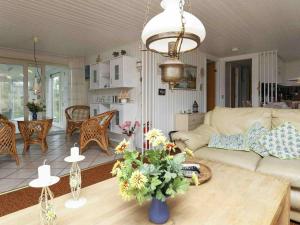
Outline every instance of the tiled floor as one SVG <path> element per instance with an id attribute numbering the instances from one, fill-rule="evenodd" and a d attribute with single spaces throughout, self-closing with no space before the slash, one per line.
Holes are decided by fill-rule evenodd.
<path id="1" fill-rule="evenodd" d="M 47 159 L 47 164 L 51 165 L 51 175 L 61 176 L 67 174 L 70 168 L 70 163 L 64 162 L 64 158 L 70 154 L 70 149 L 79 139 L 78 134 L 74 134 L 71 138 L 66 138 L 65 134 L 59 134 L 55 135 L 49 135 L 47 139 L 48 145 L 48 149 L 47 153 L 42 153 L 39 145 L 32 145 L 27 153 L 23 154 L 23 140 L 17 140 L 17 148 L 20 161 L 20 165 L 18 167 L 13 159 L 9 155 L 0 155 L 0 193 L 28 185 L 29 181 L 37 177 L 37 167 L 43 164 L 44 160 Z M 91 144 L 83 154 L 85 156 L 85 160 L 79 163 L 82 170 L 83 169 L 97 165 L 105 162 L 112 161 L 115 157 L 115 155 L 109 156 L 98 148 L 100 147 Z M 113 152 L 113 148 L 109 149 Z"/>

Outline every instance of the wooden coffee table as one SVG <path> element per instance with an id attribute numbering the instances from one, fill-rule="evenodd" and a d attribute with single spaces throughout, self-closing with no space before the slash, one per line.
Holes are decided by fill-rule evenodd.
<path id="1" fill-rule="evenodd" d="M 290 203 L 289 201 L 290 187 L 288 182 L 272 177 L 217 163 L 207 162 L 203 162 L 211 168 L 213 175 L 210 181 L 198 187 L 191 186 L 186 194 L 167 201 L 170 209 L 170 220 L 165 224 L 172 225 L 289 225 L 289 219 Z M 58 217 L 57 225 L 137 225 L 152 224 L 148 221 L 147 214 L 149 202 L 140 206 L 134 201 L 128 202 L 124 202 L 118 194 L 118 187 L 115 179 L 110 179 L 82 189 L 82 196 L 87 197 L 87 204 L 83 207 L 79 209 L 68 209 L 64 208 L 64 202 L 72 196 L 70 194 L 59 197 L 55 199 L 56 209 Z M 18 224 L 35 225 L 39 225 L 39 209 L 36 205 L 0 218 L 0 225 L 14 225 Z"/>
<path id="2" fill-rule="evenodd" d="M 31 120 L 17 121 L 18 123 L 18 128 L 22 137 L 23 137 L 24 143 L 24 147 L 23 151 L 24 153 L 29 150 L 31 144 L 39 144 L 41 147 L 43 152 L 47 151 L 48 147 L 46 139 L 48 133 L 52 125 L 53 119 L 48 118 L 44 118 L 44 119 L 35 120 Z"/>

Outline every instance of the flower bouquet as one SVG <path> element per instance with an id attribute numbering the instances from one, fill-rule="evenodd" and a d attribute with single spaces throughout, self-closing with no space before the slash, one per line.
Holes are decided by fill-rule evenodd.
<path id="1" fill-rule="evenodd" d="M 37 114 L 38 112 L 42 112 L 45 111 L 46 107 L 44 104 L 32 101 L 33 102 L 28 102 L 26 105 L 28 109 L 32 114 L 32 119 L 35 120 L 37 119 Z"/>
<path id="2" fill-rule="evenodd" d="M 140 205 L 144 201 L 152 199 L 151 206 L 149 210 L 149 220 L 155 223 L 163 223 L 167 221 L 169 217 L 169 212 L 166 203 L 166 199 L 175 197 L 177 194 L 181 194 L 185 192 L 189 185 L 189 181 L 183 176 L 182 169 L 182 165 L 186 158 L 186 151 L 175 155 L 171 155 L 172 150 L 173 152 L 176 144 L 168 142 L 166 138 L 159 129 L 152 129 L 146 135 L 146 139 L 150 142 L 152 149 L 147 151 L 143 154 L 135 150 L 132 150 L 128 148 L 129 143 L 124 139 L 116 148 L 116 154 L 124 154 L 124 161 L 117 161 L 113 167 L 112 171 L 112 175 L 117 177 L 120 193 L 123 199 L 126 200 L 136 199 Z"/>

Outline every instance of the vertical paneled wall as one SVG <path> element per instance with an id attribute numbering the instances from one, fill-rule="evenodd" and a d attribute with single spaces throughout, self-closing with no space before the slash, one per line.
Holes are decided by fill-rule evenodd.
<path id="1" fill-rule="evenodd" d="M 200 90 L 200 84 L 204 84 L 205 77 L 200 75 L 201 68 L 204 68 L 205 62 L 205 56 L 198 51 L 196 51 L 183 55 L 182 59 L 184 63 L 197 66 L 197 90 L 170 90 L 168 84 L 161 81 L 161 72 L 158 66 L 166 59 L 159 55 L 151 52 L 143 52 L 142 60 L 144 66 L 142 71 L 144 83 L 143 90 L 144 97 L 143 106 L 144 113 L 143 116 L 144 121 L 150 121 L 152 127 L 160 129 L 166 134 L 170 131 L 174 129 L 174 118 L 175 114 L 192 108 L 193 101 L 197 101 L 199 106 L 200 111 L 204 111 L 204 101 L 203 90 Z M 160 88 L 166 89 L 166 95 L 162 96 L 157 94 Z"/>
<path id="2" fill-rule="evenodd" d="M 277 95 L 278 73 L 278 58 L 277 51 L 265 51 L 267 52 L 263 52 L 259 53 L 259 79 L 260 83 L 259 98 L 261 103 L 266 104 L 277 101 Z"/>
<path id="3" fill-rule="evenodd" d="M 141 115 L 143 123 L 149 121 L 152 127 L 162 130 L 165 134 L 174 129 L 174 115 L 184 110 L 191 109 L 195 99 L 198 103 L 200 111 L 204 111 L 204 96 L 203 94 L 205 90 L 205 76 L 200 75 L 201 68 L 205 69 L 206 58 L 205 55 L 198 50 L 185 54 L 182 59 L 186 64 L 197 66 L 197 90 L 170 90 L 168 84 L 161 82 L 161 80 L 159 64 L 163 62 L 165 58 L 155 53 L 145 51 L 141 52 L 139 48 L 139 42 L 135 42 L 129 44 L 117 47 L 100 53 L 101 59 L 104 61 L 112 58 L 112 51 L 119 51 L 122 49 L 126 50 L 127 55 L 134 57 L 142 61 L 142 71 L 141 75 L 143 80 L 141 90 L 139 104 L 142 105 Z M 87 63 L 94 63 L 97 56 L 96 54 L 85 59 Z M 162 96 L 158 95 L 158 89 L 160 88 L 166 89 L 166 95 Z M 202 84 L 204 90 L 200 90 L 200 84 Z"/>

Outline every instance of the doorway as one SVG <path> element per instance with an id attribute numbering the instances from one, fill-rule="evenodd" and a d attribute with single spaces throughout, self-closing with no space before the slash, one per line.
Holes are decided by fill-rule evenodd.
<path id="1" fill-rule="evenodd" d="M 46 90 L 47 88 L 46 97 L 46 112 L 47 116 L 53 118 L 53 129 L 51 130 L 57 131 L 61 130 L 65 126 L 64 110 L 67 106 L 68 98 L 68 84 L 67 75 L 68 69 L 64 67 L 54 66 L 50 66 L 46 65 Z"/>
<path id="2" fill-rule="evenodd" d="M 215 108 L 216 104 L 216 64 L 214 61 L 208 60 L 207 61 L 207 111 L 213 110 Z"/>
<path id="3" fill-rule="evenodd" d="M 252 59 L 243 60 L 228 62 L 226 64 L 225 87 L 225 106 L 233 108 L 240 107 L 251 107 L 252 105 L 251 98 L 252 100 Z"/>

